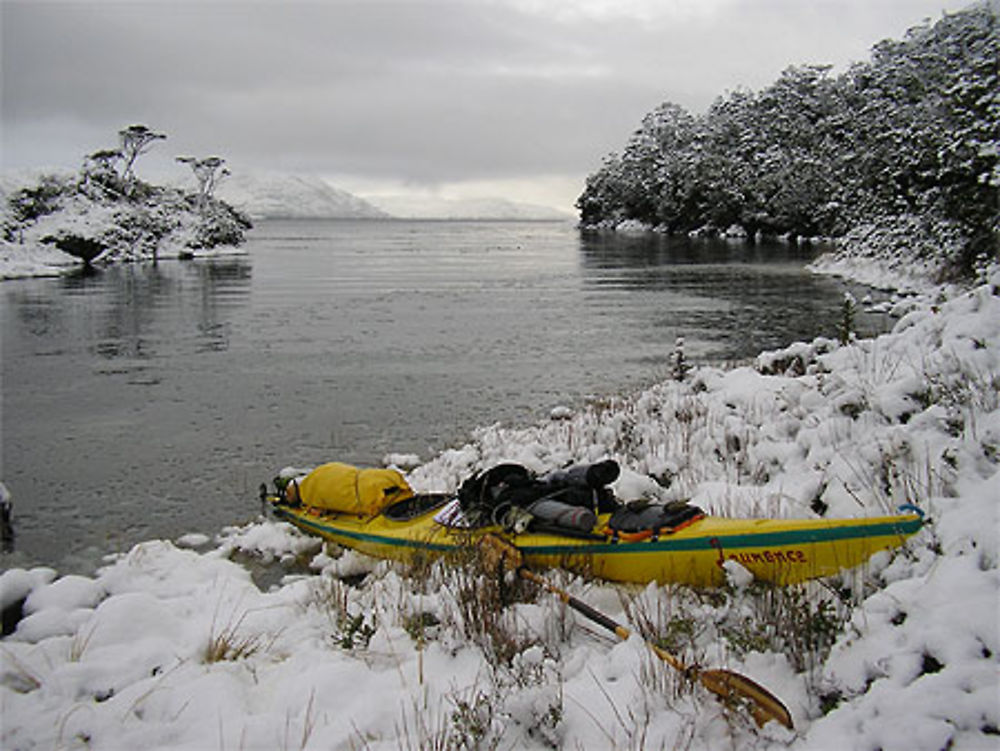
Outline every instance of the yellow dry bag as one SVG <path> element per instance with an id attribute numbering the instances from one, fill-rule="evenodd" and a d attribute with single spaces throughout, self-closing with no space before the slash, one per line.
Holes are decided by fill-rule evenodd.
<path id="1" fill-rule="evenodd" d="M 335 462 L 322 465 L 314 469 L 298 483 L 299 498 L 305 506 L 366 516 L 374 516 L 392 503 L 412 497 L 413 492 L 401 473 L 393 469 L 363 469 L 350 465 Z"/>

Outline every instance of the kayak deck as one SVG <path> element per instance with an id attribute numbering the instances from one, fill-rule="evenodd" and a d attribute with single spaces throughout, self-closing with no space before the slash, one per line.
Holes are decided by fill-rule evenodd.
<path id="1" fill-rule="evenodd" d="M 472 529 L 445 526 L 435 521 L 436 506 L 407 519 L 393 519 L 381 514 L 371 519 L 292 506 L 279 501 L 271 505 L 276 516 L 322 538 L 376 557 L 408 561 L 420 556 L 440 555 L 467 547 L 488 534 L 497 534 L 517 546 L 528 565 L 565 568 L 611 581 L 643 583 L 677 583 L 698 586 L 716 586 L 725 582 L 724 561 L 736 560 L 758 579 L 784 585 L 829 576 L 864 563 L 876 552 L 900 546 L 923 526 L 918 514 L 839 520 L 813 519 L 735 519 L 705 516 L 668 535 L 636 541 L 617 540 L 596 534 L 579 536 L 530 531 L 512 535 L 495 526 Z M 599 520 L 598 529 L 608 518 L 604 514 Z"/>

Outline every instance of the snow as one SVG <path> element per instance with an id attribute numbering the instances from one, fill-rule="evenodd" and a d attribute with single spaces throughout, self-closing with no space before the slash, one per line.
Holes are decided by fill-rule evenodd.
<path id="1" fill-rule="evenodd" d="M 81 265 L 80 259 L 65 253 L 52 246 L 37 242 L 30 242 L 22 244 L 0 240 L 0 280 L 11 279 L 49 277 L 61 276 L 79 269 Z M 243 255 L 247 252 L 241 248 L 222 246 L 213 249 L 192 251 L 179 245 L 172 245 L 162 249 L 159 254 L 159 259 L 175 259 L 186 253 L 198 258 L 218 257 L 232 255 Z"/>
<path id="2" fill-rule="evenodd" d="M 325 545 L 284 523 L 263 518 L 246 526 L 141 543 L 90 576 L 63 575 L 46 568 L 0 573 L 0 602 L 6 614 L 21 609 L 15 629 L 0 642 L 0 746 L 6 748 L 286 749 L 459 747 L 602 749 L 609 748 L 768 749 L 995 749 L 1000 731 L 1000 526 L 1000 272 L 995 267 L 979 287 L 913 299 L 891 333 L 843 345 L 824 339 L 761 355 L 751 367 L 693 368 L 683 381 L 666 381 L 643 392 L 573 411 L 560 409 L 536 426 L 483 426 L 466 443 L 422 462 L 413 455 L 387 455 L 420 491 L 453 491 L 469 474 L 502 461 L 517 461 L 538 472 L 612 456 L 624 467 L 615 489 L 622 498 L 690 499 L 708 511 L 744 516 L 850 517 L 891 513 L 907 502 L 927 512 L 928 526 L 900 552 L 878 554 L 867 565 L 827 583 L 780 592 L 762 591 L 737 564 L 727 570 L 730 586 L 712 595 L 670 586 L 618 587 L 552 570 L 549 579 L 634 631 L 621 642 L 544 593 L 502 608 L 489 606 L 484 578 L 440 565 L 416 571 Z M 797 729 L 756 725 L 653 657 L 638 633 L 648 627 L 685 660 L 741 672 L 766 686 L 787 704 Z M 250 571 L 271 570 L 273 584 L 260 587 Z"/>
<path id="3" fill-rule="evenodd" d="M 15 244 L 0 240 L 0 279 L 7 279 L 31 277 L 60 276 L 70 269 L 79 267 L 80 263 L 78 259 L 51 246 L 38 244 L 26 245 Z"/>
<path id="4" fill-rule="evenodd" d="M 395 468 L 404 471 L 411 470 L 423 464 L 418 454 L 409 453 L 389 453 L 384 456 L 382 460 L 382 466 L 389 468 Z"/>
<path id="5" fill-rule="evenodd" d="M 57 577 L 57 572 L 53 569 L 45 567 L 39 567 L 30 570 L 18 569 L 11 569 L 0 574 L 0 610 L 4 610 L 15 603 L 26 598 L 32 592 L 41 585 L 47 584 Z"/>
<path id="6" fill-rule="evenodd" d="M 211 542 L 211 538 L 207 535 L 203 533 L 188 533 L 178 538 L 175 542 L 179 547 L 196 548 L 206 546 Z"/>
<path id="7" fill-rule="evenodd" d="M 220 185 L 217 191 L 218 197 L 254 218 L 312 218 L 335 219 L 358 218 L 384 218 L 386 213 L 362 198 L 332 186 L 318 176 L 277 173 L 255 173 L 239 172 L 226 178 Z"/>
<path id="8" fill-rule="evenodd" d="M 96 200 L 92 194 L 81 192 L 76 186 L 79 176 L 59 170 L 21 170 L 0 173 L 0 220 L 9 218 L 8 196 L 20 189 L 39 185 L 42 181 L 52 180 L 63 187 L 58 209 L 42 215 L 24 224 L 11 220 L 11 239 L 0 239 L 0 280 L 31 277 L 58 276 L 73 272 L 81 267 L 81 260 L 56 248 L 51 238 L 76 236 L 90 240 L 98 240 L 107 247 L 97 262 L 122 262 L 150 260 L 155 256 L 159 259 L 174 259 L 184 257 L 213 257 L 246 253 L 243 249 L 230 245 L 191 249 L 191 240 L 197 237 L 203 219 L 184 205 L 179 194 L 160 193 L 158 201 L 144 206 Z"/>

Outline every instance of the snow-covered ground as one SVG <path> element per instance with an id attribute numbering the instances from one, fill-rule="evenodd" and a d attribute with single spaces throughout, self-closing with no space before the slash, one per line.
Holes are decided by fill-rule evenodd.
<path id="1" fill-rule="evenodd" d="M 0 240 L 0 280 L 8 279 L 50 277 L 59 276 L 81 269 L 81 260 L 52 246 L 39 243 L 27 244 L 11 243 Z M 194 251 L 179 245 L 173 245 L 160 250 L 159 259 L 177 259 L 184 253 L 197 258 L 204 258 L 246 254 L 245 247 L 221 246 L 207 250 L 201 249 Z"/>
<path id="2" fill-rule="evenodd" d="M 795 732 L 771 723 L 761 729 L 652 657 L 638 637 L 619 643 L 544 593 L 505 608 L 494 607 L 489 588 L 466 569 L 435 567 L 417 572 L 320 546 L 287 525 L 264 519 L 217 535 L 144 542 L 88 578 L 42 569 L 5 571 L 0 577 L 0 604 L 6 607 L 25 597 L 22 621 L 0 644 L 0 745 L 5 749 L 393 749 L 402 748 L 731 749 L 996 749 L 1000 743 L 1000 585 L 997 512 L 1000 490 L 1000 273 L 995 268 L 984 283 L 947 301 L 916 305 L 887 335 L 842 346 L 824 339 L 761 355 L 754 367 L 694 369 L 683 382 L 667 381 L 639 394 L 593 404 L 578 414 L 559 409 L 551 421 L 528 427 L 484 426 L 460 446 L 421 463 L 395 456 L 419 490 L 453 490 L 469 473 L 501 461 L 518 461 L 538 471 L 612 455 L 627 468 L 617 485 L 619 495 L 688 498 L 710 511 L 735 515 L 846 516 L 889 513 L 904 502 L 923 507 L 930 522 L 903 552 L 883 554 L 837 581 L 784 590 L 764 590 L 735 575 L 731 587 L 713 594 L 657 585 L 631 590 L 550 571 L 549 576 L 613 618 L 651 631 L 687 660 L 741 671 L 773 690 L 793 712 Z M 274 583 L 259 587 L 250 571 L 270 573 Z"/>
<path id="3" fill-rule="evenodd" d="M 63 275 L 80 269 L 82 260 L 57 248 L 55 239 L 79 238 L 94 242 L 104 248 L 96 262 L 122 262 L 245 254 L 245 250 L 236 245 L 224 245 L 218 239 L 205 243 L 204 231 L 207 224 L 218 237 L 221 232 L 228 232 L 230 242 L 243 235 L 243 228 L 229 212 L 214 211 L 206 215 L 193 210 L 179 191 L 160 191 L 156 199 L 142 204 L 105 200 L 94 187 L 80 188 L 78 175 L 58 170 L 23 170 L 0 174 L 0 223 L 4 230 L 0 243 L 0 280 Z M 8 199 L 20 189 L 45 185 L 57 208 L 40 214 L 29 221 L 18 221 Z"/>
<path id="4" fill-rule="evenodd" d="M 59 276 L 80 265 L 80 260 L 51 246 L 38 244 L 23 245 L 0 240 L 0 279 L 7 279 L 52 276 Z"/>

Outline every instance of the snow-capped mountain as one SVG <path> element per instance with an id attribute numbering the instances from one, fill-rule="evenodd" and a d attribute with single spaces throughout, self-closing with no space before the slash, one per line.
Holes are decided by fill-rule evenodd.
<path id="1" fill-rule="evenodd" d="M 271 173 L 247 173 L 237 172 L 223 181 L 216 192 L 216 196 L 255 218 L 378 218 L 386 216 L 385 212 L 353 194 L 333 187 L 317 176 Z"/>
<path id="2" fill-rule="evenodd" d="M 551 207 L 513 201 L 501 198 L 448 199 L 434 197 L 397 195 L 398 196 L 374 196 L 367 199 L 393 217 L 404 219 L 486 220 L 571 220 L 574 216 Z"/>

